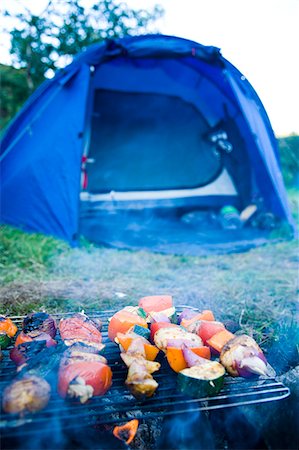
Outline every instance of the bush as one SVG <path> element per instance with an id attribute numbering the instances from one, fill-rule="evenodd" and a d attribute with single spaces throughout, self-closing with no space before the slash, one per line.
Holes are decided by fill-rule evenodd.
<path id="1" fill-rule="evenodd" d="M 299 187 L 299 136 L 294 134 L 284 137 L 278 139 L 279 148 L 282 170 L 284 181 L 287 187 Z"/>

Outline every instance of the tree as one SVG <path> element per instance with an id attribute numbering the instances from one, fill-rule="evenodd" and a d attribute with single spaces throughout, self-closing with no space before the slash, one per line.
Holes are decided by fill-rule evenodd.
<path id="1" fill-rule="evenodd" d="M 1 85 L 0 96 L 0 128 L 3 129 L 7 124 L 11 118 L 15 115 L 18 110 L 26 100 L 30 93 L 26 80 L 26 74 L 24 69 L 15 69 L 11 67 L 0 64 Z"/>
<path id="2" fill-rule="evenodd" d="M 70 62 L 73 56 L 91 44 L 102 41 L 107 38 L 114 38 L 145 33 L 149 31 L 152 25 L 163 15 L 164 11 L 157 5 L 150 11 L 130 9 L 127 4 L 114 0 L 98 0 L 90 7 L 84 6 L 84 0 L 50 0 L 45 9 L 39 16 L 35 15 L 29 10 L 24 7 L 22 12 L 16 13 L 5 11 L 6 18 L 15 20 L 19 24 L 11 30 L 6 30 L 11 36 L 11 51 L 14 66 L 25 69 L 28 87 L 31 92 L 43 81 L 45 77 L 58 68 Z"/>

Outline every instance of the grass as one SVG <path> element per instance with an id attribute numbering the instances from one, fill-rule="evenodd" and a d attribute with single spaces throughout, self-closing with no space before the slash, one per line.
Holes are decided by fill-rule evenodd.
<path id="1" fill-rule="evenodd" d="M 50 312 L 77 310 L 84 309 L 88 311 L 115 308 L 128 304 L 136 304 L 140 297 L 158 293 L 171 293 L 176 304 L 186 304 L 196 306 L 200 309 L 212 309 L 219 320 L 228 320 L 236 322 L 243 330 L 255 336 L 259 342 L 266 342 L 274 337 L 278 319 L 291 320 L 297 310 L 297 288 L 298 250 L 296 241 L 292 241 L 268 245 L 242 254 L 214 255 L 203 257 L 192 257 L 156 254 L 142 251 L 134 252 L 95 247 L 89 243 L 79 248 L 70 248 L 63 242 L 37 234 L 27 234 L 9 227 L 2 227 L 0 236 L 1 256 L 0 294 L 2 299 L 3 313 L 12 315 L 25 314 L 34 310 L 45 309 Z"/>

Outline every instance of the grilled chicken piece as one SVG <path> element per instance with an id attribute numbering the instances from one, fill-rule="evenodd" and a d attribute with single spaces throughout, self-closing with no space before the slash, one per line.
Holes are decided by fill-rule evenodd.
<path id="1" fill-rule="evenodd" d="M 144 360 L 126 353 L 121 353 L 121 357 L 124 362 L 128 368 L 134 363 L 138 363 L 143 362 L 141 363 L 145 366 L 147 373 L 151 374 L 159 370 L 161 365 L 157 362 L 151 361 L 144 359 Z"/>
<path id="2" fill-rule="evenodd" d="M 134 397 L 141 399 L 145 397 L 151 397 L 154 393 L 158 387 L 158 383 L 154 380 L 152 376 L 148 371 L 146 365 L 142 360 L 138 361 L 134 360 L 131 364 L 128 371 L 128 375 L 125 383 L 128 388 Z"/>
<path id="3" fill-rule="evenodd" d="M 152 396 L 158 387 L 158 383 L 153 378 L 151 374 L 160 369 L 160 364 L 157 362 L 146 360 L 146 355 L 144 347 L 144 343 L 142 338 L 137 337 L 133 339 L 131 344 L 126 352 L 121 353 L 121 357 L 128 368 L 128 375 L 125 383 L 132 395 L 139 399 Z"/>
<path id="4" fill-rule="evenodd" d="M 261 349 L 255 341 L 254 339 L 246 335 L 240 335 L 228 341 L 223 348 L 220 355 L 220 361 L 226 369 L 230 375 L 235 376 L 250 377 L 255 375 L 259 375 L 271 377 L 275 376 L 275 371 L 268 363 Z"/>

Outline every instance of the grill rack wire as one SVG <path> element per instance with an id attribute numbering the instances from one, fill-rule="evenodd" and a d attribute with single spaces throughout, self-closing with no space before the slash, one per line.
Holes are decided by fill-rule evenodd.
<path id="1" fill-rule="evenodd" d="M 195 399 L 184 396 L 176 391 L 176 375 L 169 367 L 163 356 L 157 357 L 162 367 L 154 375 L 155 380 L 159 383 L 159 387 L 154 396 L 144 401 L 138 401 L 129 393 L 124 383 L 127 373 L 127 368 L 120 359 L 118 346 L 108 340 L 108 320 L 116 311 L 111 309 L 97 313 L 93 312 L 85 313 L 92 318 L 100 318 L 103 322 L 102 334 L 104 344 L 106 344 L 105 355 L 113 373 L 113 384 L 109 391 L 102 397 L 93 397 L 90 402 L 83 404 L 66 401 L 60 398 L 56 391 L 56 387 L 52 389 L 51 398 L 47 407 L 43 410 L 34 414 L 27 414 L 22 417 L 12 414 L 1 413 L 0 427 L 1 435 L 14 436 L 18 433 L 25 435 L 41 428 L 52 420 L 54 428 L 56 423 L 66 429 L 73 426 L 73 420 L 80 420 L 80 427 L 94 425 L 115 424 L 135 418 L 146 421 L 146 420 L 176 414 L 217 410 L 248 405 L 253 405 L 285 399 L 290 395 L 289 389 L 274 378 L 258 378 L 250 380 L 226 376 L 223 387 L 217 395 Z M 9 349 L 3 351 L 4 355 L 0 372 L 0 387 L 1 393 L 11 381 L 16 372 L 15 364 L 8 358 Z M 75 312 L 50 314 L 57 319 L 70 316 Z M 10 318 L 18 325 L 22 322 L 24 316 L 15 316 Z M 181 305 L 176 308 L 179 313 L 186 305 Z M 60 340 L 59 334 L 56 340 Z"/>

